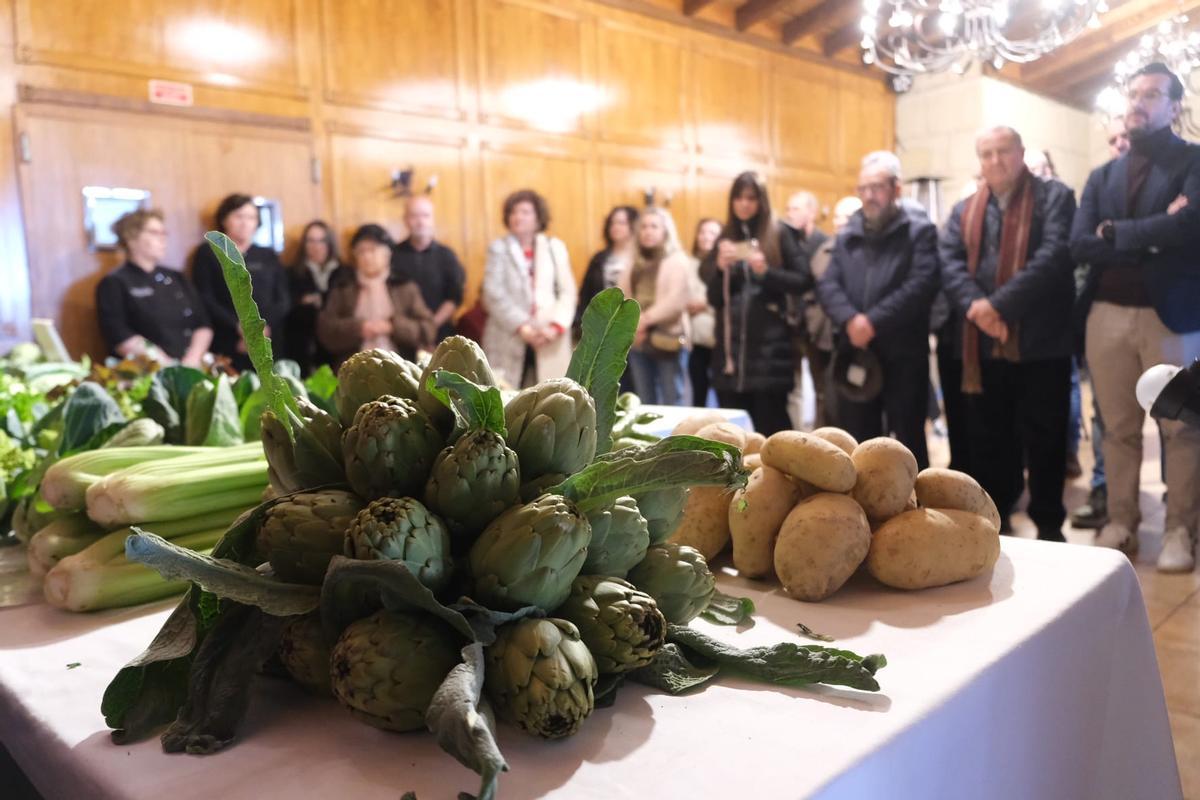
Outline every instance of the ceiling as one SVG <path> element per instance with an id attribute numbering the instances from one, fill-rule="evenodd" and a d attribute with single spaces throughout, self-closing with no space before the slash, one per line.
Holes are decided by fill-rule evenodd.
<path id="1" fill-rule="evenodd" d="M 1007 64 L 998 71 L 987 65 L 984 72 L 1082 108 L 1092 108 L 1096 94 L 1107 83 L 1116 60 L 1135 47 L 1139 38 L 1160 23 L 1182 12 L 1192 17 L 1192 26 L 1200 30 L 1200 0 L 1108 0 L 1109 10 L 1100 17 L 1100 28 L 1087 30 L 1075 40 L 1039 60 L 1023 65 Z M 671 9 L 701 23 L 714 24 L 751 37 L 763 38 L 780 45 L 847 63 L 860 64 L 859 32 L 860 0 L 645 0 L 646 4 Z"/>

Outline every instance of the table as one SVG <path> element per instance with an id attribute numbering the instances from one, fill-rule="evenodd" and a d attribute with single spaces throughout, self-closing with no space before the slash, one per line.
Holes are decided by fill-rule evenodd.
<path id="1" fill-rule="evenodd" d="M 500 743 L 513 770 L 500 783 L 503 800 L 534 798 L 884 798 L 1169 800 L 1182 797 L 1151 634 L 1134 570 L 1116 551 L 1006 538 L 992 577 L 918 593 L 888 591 L 860 575 L 824 604 L 796 603 L 771 586 L 722 575 L 724 590 L 748 594 L 758 605 L 757 623 L 743 630 L 706 628 L 745 646 L 779 641 L 800 621 L 861 653 L 884 652 L 891 663 L 878 674 L 883 689 L 878 695 L 830 688 L 784 689 L 725 679 L 691 696 L 668 697 L 638 686 L 625 687 L 613 708 L 598 710 L 574 739 L 546 744 L 502 725 Z M 156 739 L 121 748 L 111 744 L 98 709 L 101 692 L 115 670 L 149 643 L 171 604 L 78 617 L 40 605 L 0 610 L 0 737 L 48 800 L 60 798 L 388 798 L 413 788 L 421 800 L 435 800 L 478 787 L 475 777 L 438 749 L 431 736 L 386 734 L 355 721 L 332 701 L 309 697 L 288 683 L 262 678 L 240 742 L 214 757 L 163 755 Z"/>

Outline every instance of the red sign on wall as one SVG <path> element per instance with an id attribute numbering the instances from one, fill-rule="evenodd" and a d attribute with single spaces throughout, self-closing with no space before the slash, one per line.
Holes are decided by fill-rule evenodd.
<path id="1" fill-rule="evenodd" d="M 149 100 L 153 103 L 175 106 L 193 106 L 193 88 L 191 84 L 180 82 L 152 79 L 149 82 Z"/>

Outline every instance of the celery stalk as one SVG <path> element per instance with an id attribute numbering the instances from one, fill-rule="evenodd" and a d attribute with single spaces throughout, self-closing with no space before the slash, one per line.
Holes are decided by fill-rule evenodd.
<path id="1" fill-rule="evenodd" d="M 112 472 L 149 461 L 163 459 L 173 459 L 214 449 L 208 448 L 158 445 L 149 446 L 92 450 L 62 459 L 54 464 L 46 471 L 40 486 L 42 497 L 54 508 L 62 510 L 80 510 L 84 508 L 85 492 L 88 487 Z"/>
<path id="2" fill-rule="evenodd" d="M 27 555 L 30 573 L 36 577 L 41 577 L 63 558 L 78 553 L 101 538 L 105 530 L 80 513 L 72 513 L 51 522 L 36 532 L 31 538 L 28 544 Z"/>
<path id="3" fill-rule="evenodd" d="M 114 473 L 88 489 L 87 496 L 88 517 L 108 527 L 154 521 L 177 520 L 219 509 L 237 506 L 249 507 L 258 503 L 268 482 L 266 460 L 259 460 L 183 468 L 165 474 L 145 468 L 159 465 L 145 465 Z"/>
<path id="4" fill-rule="evenodd" d="M 186 581 L 166 581 L 155 571 L 140 564 L 119 563 L 115 565 L 86 562 L 71 563 L 73 556 L 62 561 L 47 574 L 43 586 L 45 599 L 49 604 L 64 610 L 81 612 L 128 606 L 161 599 L 182 593 L 190 584 Z"/>
<path id="5" fill-rule="evenodd" d="M 222 527 L 174 537 L 171 541 L 178 546 L 199 552 L 207 552 L 211 550 L 227 531 L 227 527 Z M 105 562 L 106 565 L 120 565 L 128 563 L 123 552 Z"/>

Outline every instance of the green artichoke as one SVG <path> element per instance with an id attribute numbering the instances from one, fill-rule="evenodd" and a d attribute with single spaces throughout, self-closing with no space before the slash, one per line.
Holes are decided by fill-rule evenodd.
<path id="1" fill-rule="evenodd" d="M 371 502 L 360 512 L 347 529 L 344 544 L 344 554 L 353 558 L 365 560 L 402 560 L 411 573 L 433 592 L 440 592 L 448 583 L 454 567 L 450 554 L 449 534 L 445 525 L 418 501 L 412 498 L 381 498 Z"/>
<path id="2" fill-rule="evenodd" d="M 371 725 L 393 731 L 423 730 L 425 713 L 434 694 L 446 676 L 460 661 L 460 650 L 463 643 L 454 631 L 435 617 L 419 612 L 399 613 L 384 610 L 348 625 L 331 651 L 331 683 L 334 696 L 356 716 Z"/>
<path id="3" fill-rule="evenodd" d="M 667 622 L 653 598 L 622 579 L 591 575 L 579 576 L 573 583 L 570 595 L 555 613 L 576 626 L 582 640 L 594 657 L 601 674 L 622 673 L 648 665 L 665 641 Z"/>
<path id="4" fill-rule="evenodd" d="M 579 471 L 594 459 L 596 448 L 596 413 L 592 397 L 582 386 L 566 377 L 541 382 L 518 393 L 504 408 L 508 443 L 518 455 L 522 478 L 527 483 L 554 473 L 569 475 Z"/>
<path id="5" fill-rule="evenodd" d="M 298 414 L 289 413 L 291 424 L 290 435 L 273 411 L 267 410 L 262 413 L 260 434 L 268 464 L 268 473 L 271 484 L 281 494 L 345 481 L 341 440 L 343 430 L 339 421 L 304 398 L 297 398 Z"/>
<path id="6" fill-rule="evenodd" d="M 670 488 L 646 492 L 635 496 L 638 508 L 647 521 L 650 546 L 665 543 L 675 531 L 680 523 L 689 492 L 686 488 Z"/>
<path id="7" fill-rule="evenodd" d="M 581 572 L 591 534 L 587 520 L 570 501 L 558 495 L 545 495 L 530 503 L 510 508 L 488 525 L 469 551 L 469 566 L 475 594 L 473 599 L 488 607 L 513 610 L 532 605 L 551 611 L 558 607 L 570 592 L 571 581 Z"/>
<path id="8" fill-rule="evenodd" d="M 269 562 L 277 575 L 286 581 L 320 585 L 332 556 L 342 554 L 347 530 L 364 505 L 359 497 L 349 492 L 338 490 L 325 490 L 317 492 L 303 492 L 292 495 L 269 508 L 258 533 L 257 544 L 259 552 Z"/>
<path id="9" fill-rule="evenodd" d="M 499 627 L 496 640 L 487 650 L 484 688 L 499 716 L 531 734 L 549 739 L 560 738 L 574 734 L 594 708 L 594 686 L 598 678 L 596 662 L 572 623 L 559 619 L 538 619 L 527 618 Z"/>
<path id="10" fill-rule="evenodd" d="M 440 369 L 455 373 L 482 387 L 496 386 L 497 382 L 484 353 L 478 344 L 468 338 L 456 335 L 445 338 L 439 343 L 421 374 L 418 390 L 418 401 L 422 410 L 444 430 L 448 431 L 454 425 L 454 415 L 446 405 L 427 390 L 427 383 L 434 372 Z"/>
<path id="11" fill-rule="evenodd" d="M 668 543 L 649 547 L 644 559 L 629 572 L 628 580 L 638 588 L 653 597 L 667 621 L 679 625 L 685 625 L 701 613 L 708 605 L 715 591 L 715 579 L 702 554 L 689 546 Z"/>
<path id="12" fill-rule="evenodd" d="M 435 461 L 424 491 L 425 504 L 444 519 L 453 537 L 456 552 L 465 551 L 491 521 L 518 501 L 520 478 L 517 455 L 506 446 L 502 437 L 493 432 L 481 429 L 466 433 L 457 440 L 454 445 L 443 450 Z"/>
<path id="13" fill-rule="evenodd" d="M 338 369 L 338 386 L 333 396 L 343 426 L 351 425 L 359 408 L 366 403 L 386 396 L 399 397 L 417 401 L 421 371 L 418 366 L 391 351 L 380 349 L 372 349 L 350 356 Z"/>
<path id="14" fill-rule="evenodd" d="M 582 573 L 589 575 L 625 577 L 630 569 L 644 559 L 649 543 L 648 526 L 634 499 L 628 496 L 619 498 L 612 504 L 588 515 L 592 535 Z"/>
<path id="15" fill-rule="evenodd" d="M 434 461 L 444 444 L 442 435 L 414 401 L 393 397 L 384 397 L 364 404 L 355 416 L 353 425 L 345 431 L 342 441 L 346 479 L 357 493 L 368 499 L 386 496 L 399 497 L 420 495 Z"/>
<path id="16" fill-rule="evenodd" d="M 320 614 L 315 612 L 293 618 L 284 625 L 278 652 L 280 660 L 290 676 L 303 687 L 317 694 L 327 695 L 331 693 L 330 674 L 330 649 L 325 640 Z"/>

